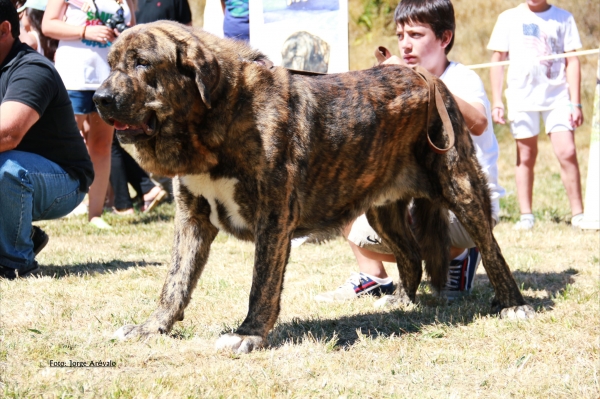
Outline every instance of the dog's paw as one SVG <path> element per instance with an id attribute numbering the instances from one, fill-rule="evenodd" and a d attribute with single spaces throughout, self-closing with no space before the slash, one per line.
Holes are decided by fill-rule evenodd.
<path id="1" fill-rule="evenodd" d="M 396 295 L 385 295 L 380 298 L 374 303 L 374 307 L 378 309 L 390 308 L 409 305 L 413 302 L 406 295 L 402 296 Z"/>
<path id="2" fill-rule="evenodd" d="M 519 305 L 521 306 L 516 306 L 502 309 L 500 312 L 500 318 L 512 320 L 520 320 L 531 319 L 535 317 L 536 313 L 531 305 Z"/>
<path id="3" fill-rule="evenodd" d="M 240 354 L 245 354 L 250 352 L 255 349 L 261 348 L 265 346 L 265 340 L 259 336 L 248 336 L 229 333 L 221 336 L 217 341 L 214 347 L 219 351 L 229 351 Z"/>
<path id="4" fill-rule="evenodd" d="M 113 336 L 121 341 L 130 340 L 136 338 L 134 337 L 139 337 L 139 327 L 141 326 L 133 325 L 124 325 L 116 331 L 113 335 Z"/>
<path id="5" fill-rule="evenodd" d="M 164 333 L 167 332 L 163 329 L 149 328 L 148 327 L 147 323 L 140 325 L 125 325 L 120 328 L 115 332 L 113 336 L 118 339 L 122 341 L 136 339 L 146 339 L 153 335 Z"/>

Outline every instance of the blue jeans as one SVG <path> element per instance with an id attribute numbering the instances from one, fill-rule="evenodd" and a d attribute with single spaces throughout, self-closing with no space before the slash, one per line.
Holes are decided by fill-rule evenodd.
<path id="1" fill-rule="evenodd" d="M 33 221 L 44 220 L 59 218 L 68 214 L 83 200 L 85 193 L 79 191 L 79 181 L 71 176 L 55 163 L 37 154 L 13 150 L 0 153 L 0 266 L 19 269 L 34 263 L 33 243 L 31 238 Z"/>

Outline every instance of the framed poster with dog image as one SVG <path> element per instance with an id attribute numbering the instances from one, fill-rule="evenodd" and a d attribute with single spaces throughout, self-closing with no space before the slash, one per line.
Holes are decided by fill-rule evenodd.
<path id="1" fill-rule="evenodd" d="M 251 45 L 267 55 L 273 64 L 296 70 L 323 73 L 337 73 L 349 71 L 348 50 L 348 5 L 347 0 L 249 0 L 250 16 L 250 41 Z"/>

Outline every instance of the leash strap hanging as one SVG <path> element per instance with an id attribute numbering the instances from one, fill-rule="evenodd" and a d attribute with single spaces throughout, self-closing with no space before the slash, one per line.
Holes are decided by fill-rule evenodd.
<path id="1" fill-rule="evenodd" d="M 424 80 L 428 88 L 428 106 L 426 124 L 426 134 L 429 146 L 436 154 L 443 154 L 450 150 L 454 145 L 455 141 L 455 133 L 446 108 L 440 93 L 430 73 L 424 68 L 420 66 L 416 66 L 413 70 Z M 445 148 L 439 148 L 431 140 L 428 129 L 429 127 L 429 123 L 434 107 L 436 108 L 439 116 L 442 121 L 443 127 L 448 137 L 448 146 Z M 375 56 L 379 65 L 387 59 L 391 57 L 391 53 L 387 48 L 380 46 L 375 51 Z"/>

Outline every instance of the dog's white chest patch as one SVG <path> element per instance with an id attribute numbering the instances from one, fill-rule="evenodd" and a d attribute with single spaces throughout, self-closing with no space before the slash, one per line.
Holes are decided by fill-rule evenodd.
<path id="1" fill-rule="evenodd" d="M 210 220 L 213 225 L 221 230 L 225 230 L 220 221 L 217 206 L 217 202 L 221 204 L 225 209 L 231 224 L 238 228 L 248 228 L 248 225 L 241 215 L 239 206 L 234 200 L 234 195 L 235 187 L 238 182 L 236 178 L 222 178 L 214 180 L 207 174 L 201 174 L 199 175 L 189 175 L 181 177 L 180 182 L 195 195 L 202 196 L 209 202 L 211 209 Z"/>

